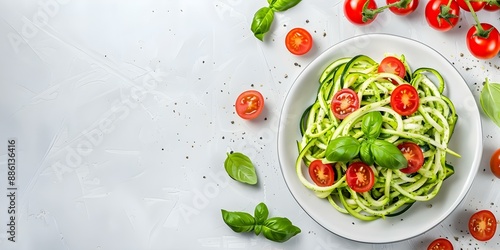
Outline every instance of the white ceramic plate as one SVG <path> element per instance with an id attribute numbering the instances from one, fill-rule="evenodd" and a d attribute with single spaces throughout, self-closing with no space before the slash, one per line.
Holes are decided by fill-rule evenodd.
<path id="1" fill-rule="evenodd" d="M 445 219 L 458 205 L 463 199 L 470 187 L 478 169 L 482 153 L 482 133 L 478 108 L 469 88 L 457 70 L 440 54 L 426 45 L 406 38 L 384 34 L 370 34 L 350 38 L 331 47 L 310 63 L 298 77 L 292 86 L 285 100 L 280 119 L 278 135 L 278 153 L 282 171 L 285 181 L 291 193 L 303 209 L 317 222 L 328 230 L 340 236 L 356 241 L 371 243 L 385 243 L 403 240 L 422 234 L 435 226 Z M 459 153 L 462 157 L 458 158 L 448 155 L 447 159 L 455 168 L 455 174 L 446 180 L 439 193 L 433 200 L 426 202 L 417 202 L 407 211 L 399 216 L 368 222 L 361 221 L 351 216 L 340 213 L 331 206 L 326 199 L 317 198 L 314 193 L 302 185 L 295 173 L 295 162 L 298 155 L 295 141 L 300 140 L 299 123 L 300 117 L 305 109 L 314 102 L 320 75 L 326 66 L 335 59 L 346 56 L 354 56 L 358 54 L 365 54 L 380 62 L 385 53 L 404 54 L 409 63 L 412 70 L 422 67 L 429 67 L 438 70 L 443 76 L 447 84 L 444 94 L 451 98 L 455 105 L 459 119 L 449 145 L 452 150 Z"/>

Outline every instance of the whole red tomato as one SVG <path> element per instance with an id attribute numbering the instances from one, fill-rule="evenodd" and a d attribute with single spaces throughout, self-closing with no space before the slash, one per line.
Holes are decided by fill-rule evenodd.
<path id="1" fill-rule="evenodd" d="M 347 19 L 352 23 L 358 25 L 366 25 L 374 21 L 377 15 L 373 10 L 377 9 L 377 3 L 373 0 L 345 0 L 344 5 L 344 13 Z M 367 2 L 366 10 L 364 7 Z"/>
<path id="2" fill-rule="evenodd" d="M 468 2 L 472 5 L 471 6 L 475 13 L 476 12 L 484 8 L 486 4 L 486 2 L 476 1 L 470 1 Z M 464 10 L 465 11 L 470 12 L 470 10 L 465 0 L 456 0 L 460 8 Z"/>
<path id="3" fill-rule="evenodd" d="M 498 5 L 491 4 L 487 4 L 484 6 L 484 10 L 489 11 L 496 11 L 500 10 L 500 6 Z M 500 2 L 498 2 L 499 3 L 500 5 Z"/>
<path id="4" fill-rule="evenodd" d="M 415 11 L 417 8 L 419 4 L 419 0 L 409 0 L 404 3 L 405 4 L 407 4 L 403 7 L 401 7 L 397 5 L 389 8 L 390 11 L 397 15 L 404 16 L 409 14 Z M 389 4 L 393 4 L 397 2 L 400 2 L 400 0 L 386 0 L 386 2 L 389 6 Z"/>
<path id="5" fill-rule="evenodd" d="M 500 148 L 493 153 L 490 159 L 490 168 L 493 174 L 498 178 L 500 178 Z"/>
<path id="6" fill-rule="evenodd" d="M 448 31 L 455 27 L 459 20 L 460 14 L 460 8 L 456 0 L 429 0 L 426 6 L 425 11 L 425 16 L 428 24 L 433 28 L 439 31 Z"/>
<path id="7" fill-rule="evenodd" d="M 482 59 L 489 59 L 495 57 L 500 51 L 500 35 L 498 30 L 490 24 L 486 23 L 481 23 L 482 30 L 487 30 L 491 29 L 490 33 L 489 33 L 488 37 L 483 37 L 477 34 L 477 28 L 475 25 L 471 27 L 467 33 L 466 38 L 466 43 L 468 48 L 472 55 L 473 55 L 477 58 Z"/>

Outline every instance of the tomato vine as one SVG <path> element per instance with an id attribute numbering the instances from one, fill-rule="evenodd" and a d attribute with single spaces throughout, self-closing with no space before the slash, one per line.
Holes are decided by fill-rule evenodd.
<path id="1" fill-rule="evenodd" d="M 493 58 L 500 53 L 500 34 L 498 29 L 491 24 L 487 23 L 481 23 L 476 12 L 483 10 L 490 11 L 500 11 L 500 0 L 429 0 L 425 7 L 425 17 L 429 26 L 438 31 L 445 32 L 454 28 L 458 22 L 462 11 L 470 13 L 474 19 L 475 23 L 468 31 L 466 35 L 466 45 L 471 54 L 476 58 L 485 60 Z M 347 19 L 352 23 L 358 25 L 366 25 L 372 23 L 384 10 L 388 9 L 395 14 L 400 15 L 408 15 L 415 11 L 418 4 L 418 0 L 386 0 L 387 4 L 378 8 L 374 0 L 345 0 L 344 5 L 344 12 Z"/>

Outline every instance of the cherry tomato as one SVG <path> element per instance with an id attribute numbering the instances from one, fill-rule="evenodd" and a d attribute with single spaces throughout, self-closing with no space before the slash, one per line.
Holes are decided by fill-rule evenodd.
<path id="1" fill-rule="evenodd" d="M 347 19 L 352 23 L 358 25 L 366 25 L 374 21 L 377 15 L 378 14 L 375 14 L 371 17 L 367 17 L 364 13 L 364 9 L 365 3 L 369 2 L 367 3 L 367 9 L 372 10 L 377 9 L 377 5 L 375 1 L 373 0 L 345 0 L 344 3 L 344 13 Z"/>
<path id="2" fill-rule="evenodd" d="M 306 30 L 302 28 L 295 28 L 291 30 L 290 30 L 286 36 L 285 40 L 286 48 L 293 54 L 298 55 L 302 55 L 308 52 L 312 47 L 313 43 L 313 39 L 310 33 Z"/>
<path id="3" fill-rule="evenodd" d="M 438 238 L 431 242 L 428 247 L 427 250 L 453 250 L 453 246 L 449 240 L 445 238 Z"/>
<path id="4" fill-rule="evenodd" d="M 388 56 L 383 59 L 379 65 L 378 70 L 379 74 L 381 72 L 391 73 L 397 75 L 402 78 L 404 78 L 406 74 L 406 70 L 403 63 L 397 58 L 392 56 Z M 397 85 L 397 81 L 392 81 L 393 83 Z"/>
<path id="5" fill-rule="evenodd" d="M 476 239 L 480 241 L 486 241 L 491 239 L 495 234 L 497 225 L 497 221 L 494 215 L 491 211 L 487 210 L 482 210 L 475 213 L 471 216 L 469 220 L 468 227 L 470 234 Z"/>
<path id="6" fill-rule="evenodd" d="M 474 12 L 476 12 L 482 9 L 483 9 L 486 4 L 486 2 L 476 1 L 469 1 L 471 5 Z M 465 1 L 466 0 L 456 0 L 460 8 L 464 10 L 465 11 L 470 12 L 470 10 Z"/>
<path id="7" fill-rule="evenodd" d="M 500 148 L 493 153 L 490 159 L 490 168 L 493 174 L 498 178 L 500 178 Z"/>
<path id="8" fill-rule="evenodd" d="M 408 174 L 414 173 L 418 171 L 422 166 L 424 162 L 424 158 L 423 153 L 421 149 L 417 144 L 410 142 L 404 142 L 400 144 L 399 143 L 398 147 L 408 161 L 408 166 L 405 168 L 399 170 L 402 172 Z"/>
<path id="9" fill-rule="evenodd" d="M 333 185 L 334 181 L 334 172 L 332 166 L 329 164 L 323 164 L 321 160 L 315 160 L 310 163 L 309 170 L 309 174 L 312 179 L 316 185 L 324 187 L 325 186 L 329 186 Z"/>
<path id="10" fill-rule="evenodd" d="M 429 0 L 426 6 L 425 11 L 425 15 L 428 25 L 433 28 L 439 31 L 446 31 L 450 30 L 455 27 L 459 20 L 460 14 L 460 8 L 456 0 L 451 0 L 449 8 L 449 12 L 442 13 L 442 6 L 447 6 L 449 1 L 450 0 Z"/>
<path id="11" fill-rule="evenodd" d="M 353 191 L 358 192 L 365 192 L 370 190 L 373 186 L 375 182 L 375 179 L 373 171 L 368 165 L 362 162 L 354 162 L 349 165 L 346 171 L 346 180 L 348 185 Z"/>
<path id="12" fill-rule="evenodd" d="M 253 90 L 247 90 L 239 95 L 236 101 L 235 106 L 237 113 L 241 118 L 250 120 L 255 118 L 259 116 L 263 109 L 264 105 L 264 99 L 260 92 Z"/>
<path id="13" fill-rule="evenodd" d="M 403 84 L 396 87 L 391 94 L 390 104 L 393 110 L 394 110 L 399 114 L 404 116 L 408 116 L 416 112 L 419 106 L 419 98 L 417 90 L 413 86 L 409 84 Z"/>
<path id="14" fill-rule="evenodd" d="M 356 110 L 360 107 L 360 104 L 358 96 L 353 90 L 348 88 L 344 88 L 337 92 L 334 96 L 331 103 L 331 109 L 336 118 L 343 119 Z"/>
<path id="15" fill-rule="evenodd" d="M 489 11 L 493 11 L 491 12 L 495 11 L 500 10 L 500 6 L 496 5 L 493 5 L 488 3 L 484 6 L 484 10 Z"/>
<path id="16" fill-rule="evenodd" d="M 482 59 L 490 59 L 496 56 L 500 51 L 500 36 L 499 32 L 496 28 L 491 25 L 487 23 L 481 23 L 481 27 L 485 30 L 492 29 L 487 38 L 479 37 L 481 36 L 476 35 L 476 30 L 477 32 L 476 26 L 472 26 L 467 33 L 466 38 L 466 43 L 469 50 L 471 54 L 477 58 Z"/>
<path id="17" fill-rule="evenodd" d="M 388 9 L 392 12 L 397 15 L 404 16 L 409 14 L 415 11 L 417 8 L 419 4 L 419 0 L 411 0 L 405 8 L 391 7 Z M 400 1 L 398 0 L 386 0 L 387 5 L 392 4 Z"/>

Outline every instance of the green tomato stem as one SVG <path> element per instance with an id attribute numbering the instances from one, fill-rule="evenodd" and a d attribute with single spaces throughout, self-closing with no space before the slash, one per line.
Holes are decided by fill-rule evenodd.
<path id="1" fill-rule="evenodd" d="M 375 9 L 368 9 L 369 0 L 367 0 L 364 5 L 363 8 L 362 14 L 364 23 L 368 20 L 374 19 L 375 15 L 381 13 L 386 9 L 390 8 L 391 7 L 395 7 L 404 8 L 408 6 L 412 0 L 400 0 L 396 2 L 379 7 Z"/>
<path id="2" fill-rule="evenodd" d="M 383 12 L 384 10 L 388 8 L 397 6 L 401 4 L 402 3 L 407 2 L 405 6 L 406 6 L 412 1 L 410 0 L 399 0 L 399 1 L 389 4 L 379 7 L 376 9 L 372 10 L 365 8 L 368 10 L 372 11 L 376 14 Z M 367 6 L 368 1 L 364 4 Z"/>
<path id="3" fill-rule="evenodd" d="M 486 30 L 483 29 L 477 15 L 473 9 L 472 4 L 471 6 L 470 0 L 465 0 L 466 5 L 467 5 L 476 24 L 474 26 L 476 27 L 476 31 L 474 35 L 475 35 L 482 38 L 488 38 L 490 33 L 492 29 Z"/>
<path id="4" fill-rule="evenodd" d="M 465 2 L 468 7 L 470 11 L 472 16 L 474 19 L 476 23 L 476 25 L 479 25 L 480 23 L 476 13 L 475 12 L 470 2 L 470 0 L 465 0 Z"/>

